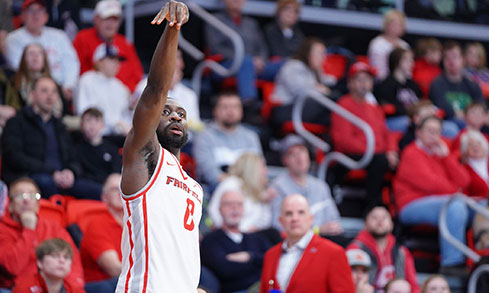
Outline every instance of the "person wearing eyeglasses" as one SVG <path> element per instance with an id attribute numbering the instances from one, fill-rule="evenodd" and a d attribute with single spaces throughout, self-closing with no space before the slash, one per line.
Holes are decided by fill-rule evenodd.
<path id="1" fill-rule="evenodd" d="M 84 283 L 80 256 L 70 236 L 66 230 L 56 222 L 52 222 L 39 216 L 39 201 L 41 197 L 39 189 L 33 180 L 24 176 L 11 183 L 9 196 L 8 213 L 5 214 L 0 221 L 0 288 L 11 288 L 16 280 L 21 275 L 37 272 L 37 268 L 35 250 L 38 245 L 43 241 L 50 238 L 60 238 L 68 242 L 73 250 L 72 269 L 66 280 L 72 287 L 83 287 Z"/>

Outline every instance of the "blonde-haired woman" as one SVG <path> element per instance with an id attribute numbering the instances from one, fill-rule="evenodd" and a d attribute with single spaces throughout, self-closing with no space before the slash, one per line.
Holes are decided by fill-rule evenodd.
<path id="1" fill-rule="evenodd" d="M 489 96 L 489 70 L 487 67 L 486 52 L 483 45 L 478 42 L 467 43 L 464 50 L 465 70 L 465 74 L 471 78 L 474 82 L 478 83 L 485 97 L 488 98 Z"/>
<path id="2" fill-rule="evenodd" d="M 219 205 L 222 195 L 226 191 L 235 189 L 241 191 L 245 197 L 244 204 L 244 213 L 239 227 L 241 232 L 251 232 L 268 228 L 271 226 L 271 210 L 269 202 L 272 198 L 276 196 L 276 191 L 271 188 L 267 188 L 268 181 L 267 176 L 267 170 L 263 156 L 253 153 L 243 153 L 234 164 L 230 166 L 228 170 L 229 176 L 217 186 L 212 196 L 208 206 L 208 213 L 213 223 L 213 227 L 218 228 L 222 225 L 222 218 L 219 211 Z"/>
<path id="3" fill-rule="evenodd" d="M 481 197 L 486 198 L 489 194 L 489 170 L 488 166 L 489 150 L 489 144 L 486 137 L 479 131 L 475 130 L 468 130 L 461 136 L 460 145 L 460 149 L 462 157 L 462 161 L 470 176 L 470 184 L 464 189 L 464 193 L 472 197 Z"/>
<path id="4" fill-rule="evenodd" d="M 371 40 L 368 49 L 368 56 L 370 64 L 377 69 L 377 74 L 376 78 L 380 81 L 384 79 L 389 74 L 388 59 L 389 55 L 393 49 L 398 48 L 409 49 L 410 45 L 400 38 L 404 35 L 406 22 L 404 13 L 394 9 L 387 12 L 384 16 L 383 33 Z"/>

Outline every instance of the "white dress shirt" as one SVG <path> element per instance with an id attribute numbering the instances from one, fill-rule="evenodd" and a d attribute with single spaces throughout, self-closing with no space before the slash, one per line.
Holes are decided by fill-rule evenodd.
<path id="1" fill-rule="evenodd" d="M 301 258 L 303 253 L 314 235 L 313 231 L 309 231 L 295 244 L 289 248 L 287 240 L 283 242 L 282 248 L 283 252 L 280 258 L 277 272 L 276 279 L 280 286 L 280 287 L 284 292 L 288 285 L 290 278 L 295 270 L 296 267 Z"/>

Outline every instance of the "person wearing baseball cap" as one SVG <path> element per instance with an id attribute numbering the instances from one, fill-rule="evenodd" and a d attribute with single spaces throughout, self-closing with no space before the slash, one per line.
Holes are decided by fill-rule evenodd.
<path id="1" fill-rule="evenodd" d="M 121 64 L 126 58 L 119 53 L 118 48 L 108 43 L 101 43 L 95 50 L 93 56 L 94 70 L 87 71 L 81 76 L 74 105 L 76 114 L 80 115 L 86 110 L 91 107 L 95 107 L 103 112 L 105 119 L 105 124 L 104 135 L 121 135 L 125 136 L 129 130 L 130 122 L 130 114 L 129 103 L 130 91 L 116 76 Z"/>
<path id="2" fill-rule="evenodd" d="M 136 52 L 134 45 L 127 40 L 123 35 L 118 33 L 121 24 L 122 8 L 120 1 L 116 0 L 102 0 L 97 3 L 94 12 L 94 27 L 82 30 L 75 37 L 73 44 L 78 54 L 80 61 L 80 73 L 82 74 L 94 68 L 94 61 L 93 59 L 95 51 L 100 44 L 107 43 L 116 48 L 120 56 L 125 58 L 125 61 L 121 62 L 116 77 L 128 87 L 132 93 L 143 77 L 143 69 L 139 58 Z"/>
<path id="3" fill-rule="evenodd" d="M 59 29 L 47 26 L 49 15 L 47 11 L 46 3 L 42 0 L 26 0 L 22 3 L 21 10 L 21 18 L 23 26 L 9 33 L 6 38 L 5 43 L 5 57 L 8 64 L 12 70 L 17 71 L 19 67 L 24 49 L 28 45 L 35 43 L 39 44 L 44 48 L 47 53 L 52 76 L 58 85 L 62 87 L 64 98 L 70 99 L 72 95 L 72 91 L 75 87 L 77 83 L 79 74 L 79 62 L 71 41 L 65 32 Z"/>
<path id="4" fill-rule="evenodd" d="M 272 208 L 272 226 L 282 232 L 284 228 L 279 224 L 280 207 L 283 200 L 288 194 L 298 193 L 304 195 L 310 204 L 312 212 L 314 215 L 313 230 L 321 235 L 330 236 L 339 236 L 343 233 L 343 229 L 340 223 L 340 215 L 336 205 L 332 198 L 330 189 L 324 180 L 321 180 L 309 174 L 310 167 L 311 163 L 310 156 L 305 140 L 299 136 L 294 134 L 290 134 L 281 141 L 281 148 L 280 149 L 283 165 L 288 169 L 277 176 L 270 185 L 278 192 L 278 196 L 272 200 L 271 204 Z"/>
<path id="5" fill-rule="evenodd" d="M 373 132 L 375 141 L 373 158 L 365 168 L 367 172 L 365 183 L 365 187 L 367 195 L 367 203 L 365 206 L 379 202 L 381 198 L 381 192 L 384 175 L 388 170 L 396 167 L 398 160 L 398 147 L 394 138 L 390 133 L 387 127 L 383 110 L 377 103 L 371 92 L 374 84 L 375 69 L 368 64 L 363 62 L 355 62 L 348 71 L 348 85 L 349 93 L 345 95 L 338 100 L 338 105 L 345 109 L 368 124 Z M 360 159 L 366 151 L 367 147 L 367 140 L 363 131 L 351 122 L 336 113 L 332 113 L 331 122 L 331 136 L 335 150 L 342 153 L 356 160 Z M 332 177 L 328 178 L 330 185 L 338 185 L 343 183 L 343 177 L 347 174 L 349 170 L 341 164 L 337 164 L 330 173 Z"/>
<path id="6" fill-rule="evenodd" d="M 356 290 L 356 293 L 374 293 L 374 288 L 369 282 L 369 271 L 371 267 L 371 261 L 369 255 L 361 249 L 351 249 L 347 250 L 346 254 L 350 268 L 351 266 L 352 275 Z"/>

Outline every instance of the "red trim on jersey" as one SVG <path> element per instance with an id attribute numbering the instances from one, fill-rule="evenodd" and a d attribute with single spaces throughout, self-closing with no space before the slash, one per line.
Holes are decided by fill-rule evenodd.
<path id="1" fill-rule="evenodd" d="M 132 230 L 130 221 L 128 219 L 127 224 L 129 235 L 130 249 L 129 260 L 129 264 L 130 264 L 126 277 L 125 292 L 128 292 L 129 281 L 131 276 L 131 270 L 133 266 L 134 262 L 132 257 L 133 247 L 134 249 L 134 244 L 132 240 Z M 128 218 L 132 217 L 131 216 L 131 212 L 130 208 L 129 203 L 130 202 L 126 201 L 126 205 L 128 212 Z"/>
<path id="2" fill-rule="evenodd" d="M 148 226 L 147 215 L 146 194 L 144 194 L 143 199 L 143 204 L 142 202 L 143 208 L 144 227 L 145 247 L 145 272 L 144 274 L 143 293 L 146 292 L 147 287 L 148 275 Z"/>
<path id="3" fill-rule="evenodd" d="M 161 159 L 159 163 L 157 171 L 153 176 L 152 180 L 149 186 L 145 189 L 133 196 L 128 198 L 122 197 L 127 201 L 133 200 L 135 199 L 146 193 L 153 185 L 156 180 L 157 179 L 162 167 L 164 160 L 164 149 L 160 147 L 160 151 L 162 152 L 161 157 Z"/>
<path id="4" fill-rule="evenodd" d="M 181 165 L 180 164 L 180 163 L 174 155 L 170 152 L 171 155 L 174 159 L 177 164 L 178 167 L 183 179 L 186 180 L 189 178 L 184 175 Z"/>

